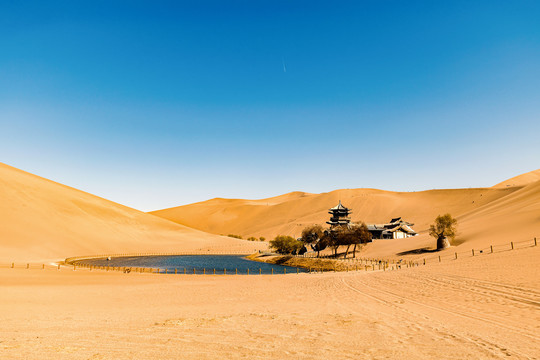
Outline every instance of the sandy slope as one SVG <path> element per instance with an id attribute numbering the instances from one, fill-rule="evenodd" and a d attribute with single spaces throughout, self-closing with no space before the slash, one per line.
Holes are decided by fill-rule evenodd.
<path id="1" fill-rule="evenodd" d="M 260 245 L 239 240 L 212 235 L 183 226 L 146 213 L 129 208 L 72 188 L 53 182 L 0 163 L 0 261 L 40 261 L 44 259 L 58 260 L 71 256 L 111 253 L 206 250 L 210 248 L 215 251 L 246 249 L 250 252 Z"/>
<path id="2" fill-rule="evenodd" d="M 235 233 L 245 236 L 264 236 L 272 239 L 277 233 L 299 236 L 302 228 L 309 224 L 316 223 L 324 224 L 328 219 L 327 209 L 333 206 L 341 199 L 346 206 L 353 209 L 352 221 L 362 220 L 371 223 L 379 223 L 387 221 L 392 217 L 401 216 L 408 221 L 415 223 L 414 229 L 424 235 L 405 241 L 392 241 L 377 246 L 379 250 L 387 248 L 398 252 L 432 245 L 433 241 L 425 235 L 429 226 L 437 215 L 449 212 L 459 220 L 460 235 L 456 244 L 465 243 L 469 246 L 480 246 L 487 241 L 494 243 L 509 242 L 513 240 L 520 240 L 540 235 L 539 209 L 540 199 L 540 181 L 536 181 L 539 170 L 514 178 L 511 182 L 522 184 L 514 187 L 498 186 L 487 188 L 436 190 L 403 193 L 369 189 L 349 189 L 320 194 L 293 193 L 274 198 L 258 200 L 216 199 L 194 204 L 152 212 L 154 214 L 191 227 L 219 234 Z"/>
<path id="3" fill-rule="evenodd" d="M 540 338 L 538 334 L 540 298 L 540 246 L 447 260 L 453 252 L 529 238 L 540 232 L 540 181 L 517 187 L 430 191 L 415 193 L 395 193 L 371 189 L 341 190 L 325 194 L 292 193 L 270 199 L 252 201 L 217 199 L 189 206 L 190 211 L 179 211 L 186 217 L 213 227 L 240 234 L 244 225 L 254 236 L 265 229 L 269 232 L 297 231 L 298 223 L 322 222 L 327 219 L 326 209 L 341 199 L 356 212 L 353 219 L 381 222 L 392 216 L 403 216 L 424 229 L 436 214 L 449 211 L 459 218 L 462 244 L 439 254 L 447 257 L 443 262 L 430 261 L 428 265 L 395 271 L 312 274 L 225 276 L 167 275 L 71 270 L 9 268 L 3 261 L 55 259 L 77 254 L 103 252 L 172 251 L 252 247 L 260 244 L 206 234 L 0 164 L 0 348 L 0 359 L 241 359 L 363 359 L 532 359 L 540 357 Z M 385 256 L 430 245 L 434 242 L 423 234 L 407 240 L 377 241 L 363 249 L 364 256 Z M 410 258 L 427 256 L 413 253 Z"/>
<path id="4" fill-rule="evenodd" d="M 540 295 L 539 261 L 540 247 L 529 248 L 468 258 L 395 271 L 290 275 L 214 276 L 130 274 L 63 270 L 0 269 L 0 355 L 7 359 L 273 359 L 532 359 L 540 357 L 540 338 L 538 334 Z"/>
<path id="5" fill-rule="evenodd" d="M 497 184 L 492 187 L 496 188 L 502 188 L 516 186 L 524 186 L 534 182 L 540 181 L 540 169 L 523 174 L 522 174 L 507 180 Z"/>

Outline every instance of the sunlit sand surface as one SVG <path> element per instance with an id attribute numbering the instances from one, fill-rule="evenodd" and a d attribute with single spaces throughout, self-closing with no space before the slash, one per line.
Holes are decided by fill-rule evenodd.
<path id="1" fill-rule="evenodd" d="M 374 358 L 410 359 L 415 358 L 459 359 L 538 358 L 540 346 L 538 333 L 540 296 L 538 247 L 523 249 L 390 272 L 376 272 L 251 276 L 214 276 L 130 274 L 63 270 L 0 269 L 0 306 L 1 310 L 0 349 L 5 359 L 56 359 L 64 357 L 72 359 L 204 359 L 227 358 L 283 359 Z"/>
<path id="2" fill-rule="evenodd" d="M 197 227 L 214 226 L 221 220 L 223 233 L 242 234 L 241 226 L 255 226 L 246 234 L 261 235 L 294 228 L 294 224 L 326 221 L 326 209 L 340 199 L 365 221 L 386 221 L 395 214 L 413 222 L 421 235 L 414 238 L 376 241 L 362 249 L 358 256 L 422 261 L 425 257 L 443 256 L 443 261 L 398 270 L 252 276 L 162 275 L 48 267 L 41 268 L 8 267 L 9 262 L 47 262 L 77 255 L 146 251 L 195 251 L 218 252 L 230 249 L 256 250 L 266 243 L 244 241 L 203 232 L 135 210 L 0 164 L 1 263 L 0 274 L 0 350 L 1 359 L 214 359 L 218 358 L 281 359 L 419 359 L 532 359 L 540 357 L 539 316 L 540 298 L 540 249 L 532 242 L 540 233 L 540 181 L 533 181 L 513 187 L 397 193 L 374 190 L 343 190 L 321 195 L 293 193 L 266 201 L 216 200 L 188 206 L 200 220 Z M 460 235 L 454 247 L 439 253 L 403 253 L 435 246 L 424 230 L 438 213 L 450 212 L 458 217 Z M 453 259 L 453 254 L 489 248 L 493 244 L 498 251 Z M 529 242 L 510 250 L 510 242 Z"/>

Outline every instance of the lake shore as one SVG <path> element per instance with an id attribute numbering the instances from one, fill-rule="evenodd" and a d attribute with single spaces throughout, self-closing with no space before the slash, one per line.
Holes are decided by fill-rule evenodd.
<path id="1" fill-rule="evenodd" d="M 268 255 L 257 253 L 247 256 L 246 258 L 253 261 L 263 262 L 269 264 L 286 265 L 286 266 L 302 268 L 307 270 L 316 271 L 340 271 L 355 270 L 355 265 L 348 264 L 336 259 L 319 258 L 299 257 L 288 255 Z"/>

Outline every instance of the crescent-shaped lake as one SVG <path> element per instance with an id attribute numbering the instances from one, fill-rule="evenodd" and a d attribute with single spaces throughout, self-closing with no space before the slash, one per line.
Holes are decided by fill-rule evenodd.
<path id="1" fill-rule="evenodd" d="M 160 273 L 174 274 L 175 272 L 181 274 L 213 274 L 215 269 L 216 274 L 263 274 L 280 274 L 287 273 L 306 272 L 305 269 L 252 261 L 247 259 L 241 255 L 172 255 L 168 256 L 145 256 L 123 257 L 114 257 L 109 260 L 105 258 L 91 259 L 80 261 L 86 265 L 95 266 L 124 267 L 129 268 L 146 268 L 159 269 Z"/>

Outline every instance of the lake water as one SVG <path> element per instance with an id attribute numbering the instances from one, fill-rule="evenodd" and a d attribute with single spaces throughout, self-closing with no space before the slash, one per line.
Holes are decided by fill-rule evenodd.
<path id="1" fill-rule="evenodd" d="M 175 273 L 175 268 L 179 274 L 184 274 L 184 268 L 187 274 L 212 274 L 215 268 L 216 274 L 235 274 L 237 270 L 239 274 L 247 275 L 249 268 L 249 274 L 271 274 L 273 269 L 273 274 L 293 273 L 297 273 L 297 268 L 286 266 L 270 264 L 248 260 L 242 256 L 236 255 L 183 255 L 179 256 L 151 256 L 129 257 L 118 257 L 107 260 L 104 258 L 100 259 L 84 260 L 82 263 L 95 266 L 152 268 L 161 270 L 159 272 Z M 306 269 L 298 268 L 298 272 L 306 272 Z"/>

